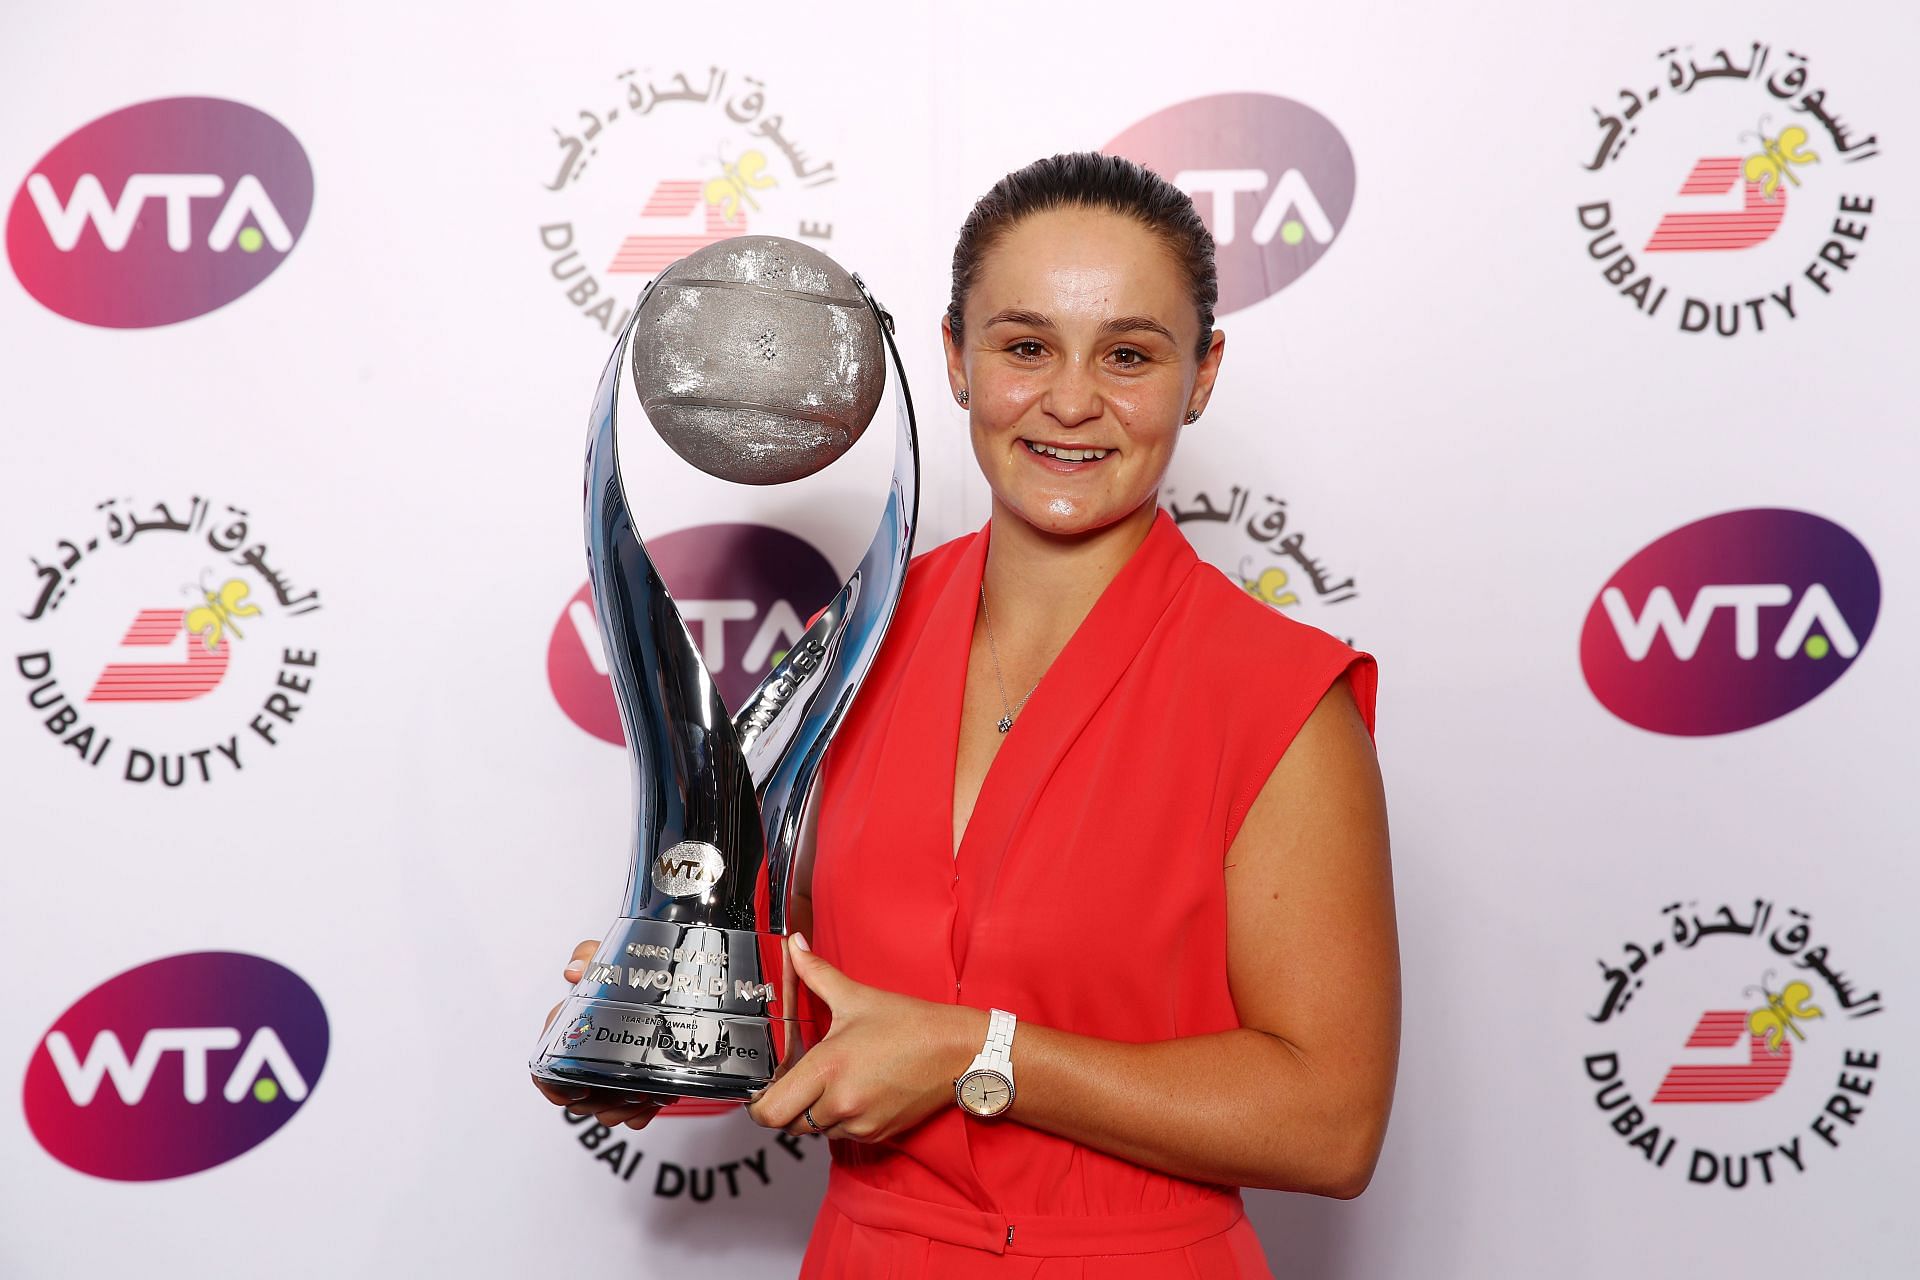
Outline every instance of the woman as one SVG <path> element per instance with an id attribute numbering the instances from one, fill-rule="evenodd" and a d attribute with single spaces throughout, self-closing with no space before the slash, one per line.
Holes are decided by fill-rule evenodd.
<path id="1" fill-rule="evenodd" d="M 1383 1139 L 1398 1053 L 1398 964 L 1384 805 L 1372 740 L 1373 659 L 1264 606 L 1202 563 L 1155 501 L 1180 432 L 1204 413 L 1223 356 L 1211 238 L 1186 195 L 1122 158 L 1079 153 L 1042 160 L 1002 180 L 971 212 L 955 250 L 952 302 L 941 324 L 949 379 L 994 499 L 987 527 L 915 559 L 887 642 L 830 754 L 822 784 L 810 939 L 790 939 L 791 960 L 831 1029 L 748 1107 L 759 1124 L 832 1138 L 833 1168 L 802 1276 L 1234 1277 L 1269 1274 L 1236 1188 L 1255 1185 L 1352 1198 L 1367 1186 Z M 644 1125 L 659 1104 L 547 1094 L 608 1124 Z M 576 950 L 570 981 L 595 947 Z"/>

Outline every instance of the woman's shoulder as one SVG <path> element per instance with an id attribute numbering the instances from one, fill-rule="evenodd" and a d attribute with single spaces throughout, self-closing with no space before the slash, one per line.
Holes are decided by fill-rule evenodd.
<path id="1" fill-rule="evenodd" d="M 1216 567 L 1203 561 L 1196 563 L 1186 583 L 1185 600 L 1189 622 L 1205 629 L 1213 647 L 1244 652 L 1249 657 L 1282 654 L 1320 657 L 1330 661 L 1362 656 L 1361 652 L 1318 627 L 1308 624 L 1258 599 Z"/>
<path id="2" fill-rule="evenodd" d="M 937 594 L 940 588 L 949 578 L 974 542 L 980 535 L 978 531 L 971 531 L 913 556 L 908 563 L 902 591 L 902 605 L 906 606 Z"/>
<path id="3" fill-rule="evenodd" d="M 1303 716 L 1341 675 L 1347 675 L 1366 722 L 1371 726 L 1378 673 L 1373 655 L 1259 600 L 1211 564 L 1196 563 L 1182 591 L 1180 647 L 1208 681 L 1219 684 L 1221 696 L 1241 707 L 1265 707 L 1268 715 L 1278 708 L 1298 706 Z"/>
<path id="4" fill-rule="evenodd" d="M 967 532 L 911 557 L 907 571 L 909 582 L 930 577 L 943 577 L 952 570 L 953 566 L 980 535 L 979 529 Z"/>

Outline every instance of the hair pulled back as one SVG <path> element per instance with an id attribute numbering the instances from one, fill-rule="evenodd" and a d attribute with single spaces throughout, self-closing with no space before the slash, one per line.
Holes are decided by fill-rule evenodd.
<path id="1" fill-rule="evenodd" d="M 962 340 L 964 303 L 980 272 L 983 256 L 1013 227 L 1032 214 L 1063 207 L 1102 209 L 1133 218 L 1162 241 L 1186 277 L 1198 317 L 1200 334 L 1195 357 L 1203 357 L 1211 340 L 1218 289 L 1214 241 L 1189 196 L 1150 170 L 1124 157 L 1077 151 L 1043 158 L 1003 177 L 976 203 L 961 228 L 954 252 L 948 319 L 956 346 Z"/>

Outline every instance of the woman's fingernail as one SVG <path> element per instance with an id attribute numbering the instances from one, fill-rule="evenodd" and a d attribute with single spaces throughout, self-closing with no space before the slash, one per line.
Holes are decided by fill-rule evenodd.
<path id="1" fill-rule="evenodd" d="M 590 1091 L 585 1089 L 580 1089 L 568 1095 L 572 1101 L 582 1101 L 586 1099 L 590 1096 Z"/>
<path id="2" fill-rule="evenodd" d="M 810 953 L 811 949 L 804 935 L 800 933 L 791 934 L 793 944 L 798 950 Z"/>
<path id="3" fill-rule="evenodd" d="M 568 965 L 563 974 L 569 979 L 577 981 L 580 976 L 583 972 L 583 966 L 577 962 Z"/>

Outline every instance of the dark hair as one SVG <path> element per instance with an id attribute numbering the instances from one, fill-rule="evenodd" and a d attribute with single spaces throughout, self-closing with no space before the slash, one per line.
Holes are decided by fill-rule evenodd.
<path id="1" fill-rule="evenodd" d="M 1123 157 L 1092 152 L 1062 153 L 1034 162 L 1002 178 L 976 204 L 962 225 L 954 252 L 948 318 L 956 345 L 962 337 L 964 301 L 978 276 L 983 255 L 1013 227 L 1031 214 L 1064 207 L 1104 209 L 1133 218 L 1162 240 L 1186 276 L 1201 326 L 1197 355 L 1204 356 L 1211 339 L 1218 290 L 1214 240 L 1188 196 L 1149 169 Z"/>

